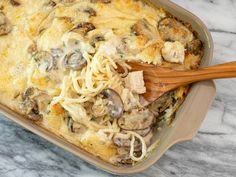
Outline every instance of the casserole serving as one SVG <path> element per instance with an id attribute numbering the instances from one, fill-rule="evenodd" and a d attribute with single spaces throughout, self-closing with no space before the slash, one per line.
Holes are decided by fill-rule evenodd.
<path id="1" fill-rule="evenodd" d="M 114 70 L 117 63 L 126 70 L 128 68 L 123 61 L 135 58 L 154 64 L 163 64 L 163 66 L 179 68 L 186 65 L 170 64 L 176 62 L 183 63 L 186 57 L 182 57 L 185 46 L 196 39 L 199 46 L 197 51 L 190 51 L 200 56 L 195 60 L 193 65 L 187 65 L 190 68 L 197 67 L 202 56 L 201 43 L 188 27 L 161 9 L 157 10 L 140 2 L 125 0 L 126 4 L 121 4 L 125 1 L 96 1 L 60 2 L 48 1 L 51 3 L 28 1 L 27 5 L 38 8 L 35 14 L 33 8 L 28 12 L 29 7 L 23 10 L 25 1 L 3 1 L 1 14 L 3 31 L 1 37 L 5 42 L 1 43 L 2 53 L 1 57 L 4 65 L 2 77 L 1 102 L 16 111 L 27 116 L 32 122 L 24 118 L 19 120 L 30 123 L 34 128 L 34 132 L 41 133 L 49 130 L 50 137 L 56 135 L 51 135 L 50 131 L 57 135 L 57 140 L 66 142 L 62 137 L 66 138 L 66 140 L 83 148 L 106 161 L 116 164 L 132 164 L 136 161 L 140 163 L 128 169 L 135 168 L 144 162 L 143 159 L 148 158 L 149 153 L 154 153 L 150 149 L 155 148 L 159 139 L 161 143 L 158 147 L 158 151 L 163 148 L 162 141 L 167 142 L 168 137 L 165 131 L 176 129 L 180 118 L 172 123 L 177 125 L 170 128 L 171 117 L 182 102 L 187 88 L 181 88 L 173 93 L 176 105 L 171 102 L 163 111 L 165 130 L 160 133 L 153 129 L 154 121 L 149 117 L 154 117 L 153 105 L 148 107 L 135 103 L 140 94 L 146 91 L 141 81 L 137 87 L 132 85 L 132 74 L 141 79 L 142 73 L 131 73 L 121 76 Z M 141 9 L 141 14 L 145 14 L 145 7 L 147 9 L 146 17 L 140 18 L 140 14 L 131 16 L 124 12 L 120 14 L 119 6 L 124 8 L 127 4 L 131 6 L 123 9 L 136 8 Z M 176 40 L 176 36 L 165 34 L 170 26 L 177 25 L 179 30 L 184 33 L 184 38 Z M 199 29 L 200 38 L 205 44 L 205 57 L 212 54 L 208 47 L 209 42 L 203 37 L 208 37 Z M 176 48 L 181 50 L 176 52 L 181 57 L 169 57 L 168 49 Z M 153 18 L 160 31 L 160 37 L 151 23 Z M 134 104 L 126 103 L 128 95 L 132 95 Z M 135 121 L 139 115 L 141 122 L 128 121 L 134 117 Z M 113 13 L 115 17 L 111 19 L 105 17 Z M 188 99 L 194 92 L 194 86 L 190 92 Z M 144 139 L 148 134 L 150 137 L 148 142 Z M 131 36 L 127 36 L 127 27 Z M 77 147 L 70 145 L 72 150 Z M 123 94 L 126 89 L 129 94 Z M 125 138 L 128 142 L 120 141 Z M 118 8 L 117 14 L 113 12 Z M 21 20 L 25 13 L 27 16 Z M 56 61 L 62 61 L 59 65 Z M 121 18 L 124 26 L 120 22 Z M 10 49 L 15 51 L 10 53 Z M 124 154 L 124 158 L 120 158 Z"/>

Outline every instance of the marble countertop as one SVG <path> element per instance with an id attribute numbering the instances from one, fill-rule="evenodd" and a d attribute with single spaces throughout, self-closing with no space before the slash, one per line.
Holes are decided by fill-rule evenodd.
<path id="1" fill-rule="evenodd" d="M 232 177 L 236 176 L 236 87 L 236 79 L 223 80 L 216 81 L 217 89 L 217 96 L 198 134 L 193 140 L 175 145 L 169 150 L 165 154 L 156 164 L 146 171 L 140 174 L 135 177 L 170 177 L 174 176 L 189 177 L 201 177 L 205 176 L 212 177 Z M 69 153 L 24 129 L 2 116 L 0 118 L 0 177 L 84 177 L 90 177 L 99 176 L 103 177 L 113 176 L 92 166 Z M 214 59 L 213 64 L 236 60 L 236 0 L 172 0 L 194 13 L 204 21 L 212 33 L 215 45 Z"/>

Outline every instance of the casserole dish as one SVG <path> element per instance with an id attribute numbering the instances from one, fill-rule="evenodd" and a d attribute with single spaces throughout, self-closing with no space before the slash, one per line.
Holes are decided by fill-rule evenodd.
<path id="1" fill-rule="evenodd" d="M 114 173 L 118 171 L 127 171 L 123 173 L 133 173 L 142 170 L 150 165 L 156 161 L 164 151 L 165 149 L 176 141 L 182 138 L 182 139 L 186 138 L 185 133 L 189 135 L 191 132 L 190 127 L 184 127 L 184 131 L 190 131 L 183 133 L 183 136 L 173 137 L 174 131 L 178 131 L 180 136 L 179 126 L 181 125 L 181 120 L 185 122 L 183 123 L 188 126 L 187 121 L 185 121 L 184 117 L 190 117 L 187 112 L 190 111 L 192 106 L 196 104 L 195 101 L 199 96 L 200 88 L 203 88 L 204 93 L 207 94 L 207 87 L 212 94 L 212 90 L 209 89 L 210 85 L 206 83 L 202 87 L 196 85 L 192 88 L 188 97 L 185 103 L 182 108 L 178 112 L 176 117 L 176 121 L 173 123 L 174 127 L 166 127 L 159 136 L 154 138 L 153 141 L 161 140 L 161 144 L 158 147 L 157 153 L 154 159 L 148 158 L 144 161 L 132 167 L 124 168 L 127 170 L 120 170 L 124 167 L 118 167 L 110 168 L 113 166 L 109 164 L 109 165 L 102 161 L 97 159 L 95 161 L 95 157 L 88 154 L 84 152 L 80 149 L 72 145 L 60 138 L 53 135 L 42 128 L 37 127 L 30 122 L 21 118 L 15 114 L 14 114 L 16 118 L 13 120 L 17 120 L 21 124 L 28 128 L 34 132 L 43 136 L 53 142 L 79 155 L 86 160 L 94 164 L 98 164 L 102 168 L 110 171 Z M 212 54 L 211 47 L 209 40 L 211 42 L 210 38 L 206 31 L 202 30 L 203 27 L 199 26 L 200 22 L 193 17 L 194 22 L 191 23 L 194 29 L 198 32 L 200 36 L 199 36 L 201 40 L 205 43 L 205 59 L 210 59 Z M 171 5 L 167 3 L 166 5 L 162 4 L 160 0 L 158 6 L 166 8 L 166 10 L 174 14 L 174 15 L 182 20 L 190 23 L 190 18 L 182 12 L 183 18 L 174 13 L 177 12 L 181 15 L 181 11 L 171 9 Z M 200 104 L 205 107 L 198 110 L 196 110 L 199 114 L 199 110 L 204 111 L 207 105 Z M 209 104 L 206 101 L 207 96 L 204 95 L 205 102 L 203 103 Z M 13 118 L 13 117 L 9 115 L 13 115 L 13 112 L 8 112 L 8 115 Z M 196 126 L 200 122 L 197 121 L 193 124 Z M 203 64 L 207 64 L 207 60 L 203 60 Z M 2 109 L 6 114 L 6 109 Z M 193 104 L 190 104 L 191 100 Z M 196 113 L 192 112 L 194 115 Z"/>

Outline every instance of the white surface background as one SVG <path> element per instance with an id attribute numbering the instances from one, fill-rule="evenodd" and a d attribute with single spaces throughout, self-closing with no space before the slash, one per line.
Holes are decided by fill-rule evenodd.
<path id="1" fill-rule="evenodd" d="M 189 177 L 236 177 L 236 79 L 216 81 L 217 89 L 217 96 L 197 136 L 191 141 L 178 144 L 172 147 L 155 165 L 145 172 L 135 176 L 140 177 L 146 176 L 149 177 L 170 177 L 174 176 Z M 12 122 L 2 116 L 0 119 L 0 177 L 78 177 L 112 176 L 95 168 L 69 153 L 36 136 Z M 213 35 L 215 46 L 214 59 L 213 64 L 236 60 L 236 0 L 173 0 L 173 1 L 189 10 L 198 16 L 206 23 Z"/>

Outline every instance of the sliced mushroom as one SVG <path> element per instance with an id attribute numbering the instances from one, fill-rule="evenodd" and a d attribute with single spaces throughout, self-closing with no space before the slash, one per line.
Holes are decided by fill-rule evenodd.
<path id="1" fill-rule="evenodd" d="M 51 53 L 44 51 L 39 51 L 41 52 L 37 52 L 33 57 L 33 58 L 37 64 L 40 71 L 44 72 L 48 72 L 52 70 L 54 66 L 53 58 L 51 54 Z"/>
<path id="2" fill-rule="evenodd" d="M 28 47 L 27 52 L 32 56 L 34 56 L 37 52 L 37 45 L 34 43 L 32 44 Z"/>
<path id="3" fill-rule="evenodd" d="M 73 3 L 77 0 L 61 0 L 63 4 L 64 3 Z"/>
<path id="4" fill-rule="evenodd" d="M 106 4 L 111 3 L 111 0 L 90 0 L 91 3 L 102 3 Z"/>
<path id="5" fill-rule="evenodd" d="M 118 155 L 116 158 L 116 162 L 119 164 L 127 166 L 128 165 L 132 165 L 133 164 L 133 160 L 130 158 L 129 154 L 121 154 L 123 155 Z"/>
<path id="6" fill-rule="evenodd" d="M 169 17 L 165 18 L 163 18 L 160 22 L 159 20 L 158 28 L 161 36 L 163 40 L 168 41 L 170 41 L 175 42 L 173 41 L 178 41 L 185 45 L 193 40 L 194 36 L 192 32 L 183 24 L 177 20 L 173 18 Z"/>
<path id="7" fill-rule="evenodd" d="M 116 134 L 113 138 L 113 143 L 117 146 L 121 148 L 129 149 L 131 145 L 131 136 L 127 136 L 127 137 L 123 135 L 121 136 L 120 134 Z M 153 136 L 153 132 L 151 130 L 149 133 L 144 136 L 143 135 L 143 139 L 146 145 L 149 146 L 151 142 L 151 140 Z M 134 151 L 137 152 L 141 151 L 142 146 L 141 142 L 137 139 L 135 139 L 134 144 Z"/>
<path id="8" fill-rule="evenodd" d="M 145 20 L 139 20 L 138 22 L 134 24 L 131 28 L 131 32 L 138 36 L 138 35 L 142 35 L 144 32 L 144 31 L 149 29 L 148 22 Z"/>
<path id="9" fill-rule="evenodd" d="M 142 130 L 136 130 L 135 132 L 144 137 L 152 131 L 152 129 L 150 126 L 149 128 Z"/>
<path id="10" fill-rule="evenodd" d="M 89 7 L 85 9 L 84 12 L 89 14 L 90 17 L 96 16 L 96 12 L 93 8 Z"/>
<path id="11" fill-rule="evenodd" d="M 124 110 L 124 105 L 122 100 L 120 96 L 115 90 L 111 89 L 105 89 L 104 91 L 103 89 L 102 95 L 103 93 L 104 97 L 108 99 L 108 110 L 109 116 L 116 119 L 116 118 L 120 118 L 123 114 Z"/>
<path id="12" fill-rule="evenodd" d="M 113 142 L 116 146 L 126 148 L 130 148 L 131 144 L 131 138 L 130 136 L 124 137 L 119 135 L 121 134 L 116 134 L 113 138 Z M 134 143 L 134 149 L 135 151 L 139 151 L 140 150 L 140 146 L 141 146 L 140 142 L 136 140 Z"/>
<path id="13" fill-rule="evenodd" d="M 83 34 L 84 35 L 86 35 L 88 32 L 93 30 L 96 29 L 94 25 L 92 23 L 86 22 L 82 22 L 80 23 L 75 27 L 71 30 L 71 31 Z"/>
<path id="14" fill-rule="evenodd" d="M 126 130 L 131 130 L 133 131 L 138 130 L 142 130 L 150 128 L 154 123 L 155 118 L 154 117 L 153 113 L 148 110 L 149 109 L 146 109 L 142 110 L 132 110 L 132 112 L 131 113 L 127 113 L 122 116 L 122 117 L 118 119 L 118 124 L 121 129 Z"/>
<path id="15" fill-rule="evenodd" d="M 73 125 L 73 129 L 74 133 L 81 134 L 83 134 L 87 131 L 87 127 L 83 125 L 78 123 L 74 123 Z"/>
<path id="16" fill-rule="evenodd" d="M 42 117 L 39 113 L 38 106 L 36 102 L 36 101 L 33 100 L 29 98 L 24 99 L 21 103 L 20 106 L 21 107 L 19 107 L 22 112 L 27 115 L 29 119 L 36 121 L 37 121 Z"/>
<path id="17" fill-rule="evenodd" d="M 192 54 L 197 55 L 202 53 L 203 46 L 202 42 L 198 39 L 196 39 L 192 41 L 187 44 L 187 52 L 191 53 Z"/>
<path id="18" fill-rule="evenodd" d="M 48 0 L 44 5 L 46 6 L 53 7 L 57 5 L 57 3 L 56 2 L 52 0 Z"/>
<path id="19" fill-rule="evenodd" d="M 152 113 L 157 117 L 161 115 L 164 111 L 172 105 L 173 105 L 175 101 L 174 96 L 174 92 L 172 91 L 170 92 L 169 92 L 165 94 L 158 99 L 154 102 L 151 104 L 149 108 Z"/>
<path id="20" fill-rule="evenodd" d="M 64 60 L 64 64 L 65 68 L 75 70 L 80 70 L 84 68 L 87 64 L 87 60 L 83 57 L 82 53 L 78 50 L 74 50 L 76 51 L 70 53 L 65 56 Z"/>
<path id="21" fill-rule="evenodd" d="M 90 40 L 90 45 L 94 47 L 96 47 L 96 45 L 98 42 L 105 41 L 105 40 L 104 36 L 100 35 L 97 35 L 93 36 Z"/>
<path id="22" fill-rule="evenodd" d="M 10 0 L 11 5 L 16 6 L 20 6 L 22 4 L 18 1 L 20 0 Z"/>
<path id="23" fill-rule="evenodd" d="M 41 112 L 45 112 L 47 108 L 47 107 L 51 101 L 52 98 L 49 95 L 42 91 L 38 89 L 31 87 L 27 89 L 26 90 L 25 92 L 21 94 L 20 106 L 20 110 L 25 114 L 28 115 L 29 118 L 33 120 L 38 120 L 43 116 L 39 113 Z"/>
<path id="24" fill-rule="evenodd" d="M 141 19 L 143 20 L 140 20 L 131 27 L 131 32 L 137 36 L 144 36 L 148 38 L 149 39 L 153 38 L 154 33 L 154 29 L 152 29 L 151 25 L 149 23 L 146 19 Z"/>
<path id="25" fill-rule="evenodd" d="M 32 97 L 34 94 L 34 88 L 31 88 L 31 87 L 27 89 L 22 95 L 22 100 L 20 104 L 20 107 L 19 107 L 22 112 L 27 115 L 29 119 L 36 121 L 37 121 L 43 117 L 41 116 L 43 115 L 39 114 L 39 107 L 36 101 Z"/>
<path id="26" fill-rule="evenodd" d="M 66 118 L 66 122 L 68 129 L 70 132 L 74 132 L 73 123 L 74 125 L 74 121 L 70 116 Z"/>
<path id="27" fill-rule="evenodd" d="M 28 98 L 25 100 L 24 101 L 22 105 L 25 109 L 26 108 L 27 113 L 26 111 L 25 113 L 28 117 L 30 119 L 34 121 L 37 121 L 41 119 L 42 117 L 42 116 L 39 112 L 39 110 L 37 102 Z"/>
<path id="28" fill-rule="evenodd" d="M 66 118 L 66 123 L 68 127 L 68 130 L 73 133 L 81 134 L 85 132 L 87 129 L 84 125 L 77 123 L 76 123 L 70 116 Z"/>
<path id="29" fill-rule="evenodd" d="M 6 35 L 10 33 L 12 29 L 12 26 L 7 18 L 3 12 L 0 12 L 0 36 Z"/>
<path id="30" fill-rule="evenodd" d="M 22 94 L 22 98 L 25 99 L 26 99 L 32 96 L 33 94 L 34 96 L 34 90 L 36 90 L 32 87 L 29 87 L 29 88 L 25 90 L 26 91 Z"/>

